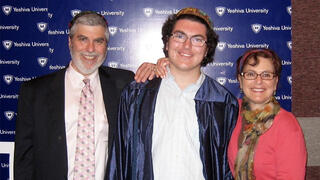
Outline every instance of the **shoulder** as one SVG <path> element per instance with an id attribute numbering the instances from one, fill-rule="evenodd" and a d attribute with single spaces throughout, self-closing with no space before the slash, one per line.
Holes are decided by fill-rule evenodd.
<path id="1" fill-rule="evenodd" d="M 295 132 L 297 131 L 301 131 L 301 128 L 298 121 L 294 115 L 290 112 L 286 111 L 285 109 L 281 108 L 279 112 L 276 116 L 274 121 L 274 125 L 277 125 L 279 127 L 283 127 L 281 128 L 282 130 L 280 131 L 291 131 Z"/>
<path id="2" fill-rule="evenodd" d="M 52 83 L 57 81 L 62 82 L 64 82 L 64 78 L 66 70 L 66 68 L 60 70 L 49 74 L 43 75 L 26 82 L 22 83 L 21 88 L 27 87 L 42 88 L 42 87 L 47 88 L 49 84 L 53 84 Z"/>
<path id="3" fill-rule="evenodd" d="M 133 77 L 134 75 L 135 74 L 131 71 L 122 69 L 113 68 L 105 66 L 102 66 L 99 68 L 99 72 L 104 74 L 105 75 L 117 77 L 119 76 L 120 77 Z"/>
<path id="4" fill-rule="evenodd" d="M 133 91 L 131 90 L 158 90 L 160 86 L 161 80 L 160 78 L 154 78 L 154 79 L 150 81 L 148 79 L 146 82 L 142 83 L 138 83 L 135 81 L 133 81 L 127 85 L 125 89 Z"/>
<path id="5" fill-rule="evenodd" d="M 227 89 L 219 83 L 210 77 L 206 75 L 206 77 L 198 92 L 197 91 L 196 99 L 200 100 L 213 101 L 219 102 L 230 103 L 236 105 L 238 104 L 238 101 L 236 97 Z"/>

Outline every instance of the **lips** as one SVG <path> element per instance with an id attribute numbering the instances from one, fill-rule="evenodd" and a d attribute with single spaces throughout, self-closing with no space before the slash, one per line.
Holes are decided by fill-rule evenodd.
<path id="1" fill-rule="evenodd" d="M 257 92 L 264 92 L 266 90 L 263 88 L 251 88 L 252 91 Z"/>
<path id="2" fill-rule="evenodd" d="M 98 56 L 98 54 L 94 53 L 89 53 L 91 54 L 85 53 L 81 53 L 81 57 L 82 55 L 85 59 L 89 60 L 93 60 L 97 58 Z"/>
<path id="3" fill-rule="evenodd" d="M 190 57 L 193 55 L 186 53 L 184 53 L 180 52 L 179 54 L 181 55 L 179 56 Z"/>

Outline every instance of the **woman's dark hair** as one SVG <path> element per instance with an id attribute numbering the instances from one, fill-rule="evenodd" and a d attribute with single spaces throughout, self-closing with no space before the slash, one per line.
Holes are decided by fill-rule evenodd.
<path id="1" fill-rule="evenodd" d="M 218 36 L 207 22 L 201 18 L 197 16 L 189 14 L 185 14 L 178 16 L 176 14 L 169 16 L 164 24 L 163 23 L 162 30 L 162 39 L 164 46 L 163 51 L 166 57 L 168 57 L 168 52 L 166 49 L 167 43 L 171 35 L 175 25 L 177 21 L 183 19 L 187 19 L 193 21 L 198 22 L 205 25 L 207 30 L 206 34 L 207 38 L 207 42 L 206 42 L 208 50 L 206 55 L 202 61 L 200 66 L 205 66 L 209 63 L 213 62 L 214 58 L 213 58 L 218 41 Z"/>
<path id="2" fill-rule="evenodd" d="M 241 56 L 237 59 L 237 78 L 239 74 L 243 72 L 243 68 L 247 65 L 255 66 L 259 64 L 259 60 L 258 57 L 262 57 L 266 58 L 271 59 L 273 65 L 275 70 L 275 75 L 279 77 L 277 78 L 280 78 L 281 70 L 282 69 L 281 60 L 277 54 L 272 50 L 268 49 L 251 49 L 246 52 Z M 253 59 L 254 60 L 249 62 L 249 59 Z"/>

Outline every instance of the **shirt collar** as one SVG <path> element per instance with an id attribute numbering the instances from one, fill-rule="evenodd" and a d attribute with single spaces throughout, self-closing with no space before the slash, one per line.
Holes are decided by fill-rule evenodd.
<path id="1" fill-rule="evenodd" d="M 199 89 L 203 82 L 205 78 L 205 76 L 203 72 L 202 71 L 201 69 L 200 74 L 200 75 L 197 81 L 196 82 L 191 84 L 182 91 L 185 92 L 190 92 L 197 91 Z M 180 90 L 181 90 L 175 81 L 175 77 L 172 75 L 169 67 L 167 67 L 167 72 L 168 72 L 166 77 L 163 80 L 167 82 L 168 83 L 170 84 L 168 85 L 173 85 Z"/>
<path id="2" fill-rule="evenodd" d="M 95 89 L 95 86 L 96 88 L 98 81 L 99 83 L 98 69 L 89 75 L 87 76 L 85 76 L 75 70 L 71 64 L 71 62 L 70 62 L 68 67 L 66 71 L 66 72 L 68 75 L 73 86 L 80 87 L 84 87 L 83 79 L 90 79 L 90 84 L 91 88 Z"/>

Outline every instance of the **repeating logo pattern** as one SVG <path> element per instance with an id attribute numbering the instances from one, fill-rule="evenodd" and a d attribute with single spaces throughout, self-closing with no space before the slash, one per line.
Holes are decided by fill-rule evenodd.
<path id="1" fill-rule="evenodd" d="M 291 15 L 292 11 L 292 10 L 291 6 L 289 6 L 286 8 L 289 15 Z"/>
<path id="2" fill-rule="evenodd" d="M 216 81 L 222 85 L 225 85 L 227 81 L 227 78 L 225 77 L 218 77 L 217 76 Z"/>
<path id="3" fill-rule="evenodd" d="M 154 12 L 153 8 L 144 8 L 143 11 L 146 17 L 151 17 L 153 14 L 153 10 Z"/>
<path id="4" fill-rule="evenodd" d="M 4 112 L 4 116 L 5 116 L 8 121 L 9 119 L 9 121 L 13 119 L 14 115 L 14 112 L 12 111 L 6 111 Z"/>
<path id="5" fill-rule="evenodd" d="M 262 27 L 262 25 L 260 24 L 255 23 L 257 24 L 252 24 L 251 27 L 252 31 L 256 34 L 257 34 L 261 31 Z"/>
<path id="6" fill-rule="evenodd" d="M 287 46 L 291 51 L 292 47 L 292 41 L 287 41 Z"/>
<path id="7" fill-rule="evenodd" d="M 219 16 L 223 16 L 225 14 L 226 8 L 226 7 L 219 6 L 215 8 L 216 14 Z"/>
<path id="8" fill-rule="evenodd" d="M 9 15 L 10 14 L 12 10 L 12 6 L 8 5 L 4 5 L 6 6 L 2 6 L 2 10 L 5 15 Z"/>
<path id="9" fill-rule="evenodd" d="M 109 62 L 108 65 L 109 67 L 116 68 L 118 67 L 118 63 L 116 62 Z"/>
<path id="10" fill-rule="evenodd" d="M 71 11 L 71 16 L 73 17 L 80 13 L 82 11 L 78 9 L 74 9 L 72 10 Z"/>
<path id="11" fill-rule="evenodd" d="M 47 28 L 47 23 L 43 22 L 39 22 L 38 24 L 37 22 L 37 27 L 40 32 L 44 32 Z"/>
<path id="12" fill-rule="evenodd" d="M 12 46 L 13 42 L 10 40 L 5 40 L 3 41 L 2 42 L 2 43 L 4 47 L 6 50 L 10 50 Z"/>
<path id="13" fill-rule="evenodd" d="M 217 48 L 219 51 L 223 51 L 224 50 L 226 46 L 226 42 L 219 42 L 218 41 Z"/>
<path id="14" fill-rule="evenodd" d="M 42 67 L 46 66 L 47 62 L 48 62 L 48 58 L 44 57 L 38 57 L 37 60 L 39 65 Z"/>
<path id="15" fill-rule="evenodd" d="M 114 26 L 111 26 L 108 28 L 111 35 L 112 36 L 114 36 L 117 32 L 118 28 Z"/>
<path id="16" fill-rule="evenodd" d="M 290 85 L 292 85 L 292 76 L 287 76 L 287 80 Z"/>
<path id="17" fill-rule="evenodd" d="M 14 78 L 13 75 L 11 75 L 7 74 L 9 75 L 5 75 L 4 74 L 3 79 L 7 85 L 10 85 L 12 82 Z"/>

